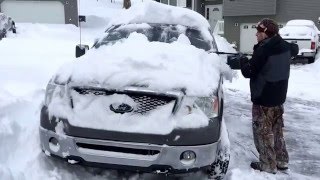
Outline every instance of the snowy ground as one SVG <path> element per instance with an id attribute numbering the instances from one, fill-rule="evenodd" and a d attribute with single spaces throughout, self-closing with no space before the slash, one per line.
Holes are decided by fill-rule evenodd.
<path id="1" fill-rule="evenodd" d="M 38 132 L 40 108 L 44 98 L 44 92 L 46 84 L 52 75 L 63 64 L 74 60 L 74 46 L 79 43 L 79 29 L 71 25 L 18 24 L 18 35 L 9 34 L 9 37 L 0 41 L 0 165 L 0 180 L 40 180 L 44 179 L 53 180 L 71 179 L 78 180 L 90 179 L 97 180 L 108 179 L 113 180 L 118 179 L 163 179 L 167 178 L 159 175 L 144 174 L 138 178 L 137 174 L 125 174 L 114 171 L 71 165 L 56 159 L 49 158 L 42 153 L 39 146 L 39 136 Z M 244 79 L 239 72 L 235 71 L 238 76 L 232 83 L 225 82 L 225 118 L 229 130 L 232 150 L 231 162 L 226 180 L 242 180 L 252 179 L 256 180 L 273 179 L 320 179 L 320 113 L 319 109 L 320 105 L 320 84 L 318 80 L 320 76 L 320 56 L 314 64 L 306 65 L 291 65 L 291 74 L 287 101 L 285 105 L 285 136 L 290 157 L 290 175 L 279 173 L 275 175 L 254 171 L 249 167 L 250 161 L 257 159 L 250 150 L 254 151 L 251 127 L 251 107 L 248 80 Z M 90 14 L 87 24 L 83 25 L 83 42 L 91 45 L 95 37 L 103 32 L 103 26 L 98 24 L 106 23 L 120 11 L 121 3 L 110 4 L 109 1 L 97 2 L 101 6 L 96 10 L 96 1 L 82 1 L 83 14 Z M 202 175 L 193 174 L 185 179 L 205 179 Z M 221 45 L 224 39 L 219 39 Z"/>

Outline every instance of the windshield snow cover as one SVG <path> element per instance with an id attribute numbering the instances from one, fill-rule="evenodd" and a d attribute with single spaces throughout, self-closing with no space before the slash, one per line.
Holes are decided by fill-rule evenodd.
<path id="1" fill-rule="evenodd" d="M 145 23 L 171 24 L 177 24 L 192 28 L 199 29 L 203 33 L 202 35 L 207 39 L 212 40 L 212 37 L 208 29 L 210 29 L 210 25 L 206 19 L 200 14 L 194 11 L 185 8 L 168 5 L 151 0 L 145 0 L 142 2 L 137 2 L 130 8 L 124 11 L 122 11 L 120 15 L 115 18 L 111 20 L 107 27 L 110 27 L 114 25 L 124 24 Z"/>
<path id="2" fill-rule="evenodd" d="M 226 72 L 230 70 L 223 60 L 216 54 L 210 54 L 203 50 L 190 45 L 189 39 L 183 34 L 175 41 L 171 43 L 153 42 L 149 42 L 145 35 L 133 32 L 128 38 L 120 41 L 111 46 L 104 45 L 97 49 L 93 48 L 87 54 L 64 66 L 59 70 L 55 78 L 55 83 L 64 84 L 68 82 L 79 85 L 95 85 L 112 89 L 119 89 L 130 86 L 143 86 L 154 90 L 163 92 L 176 89 L 186 89 L 186 95 L 193 96 L 210 96 L 217 89 L 219 82 L 221 73 Z"/>

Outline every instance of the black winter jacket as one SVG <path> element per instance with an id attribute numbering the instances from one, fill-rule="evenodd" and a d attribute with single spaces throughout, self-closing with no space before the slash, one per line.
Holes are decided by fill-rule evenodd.
<path id="1" fill-rule="evenodd" d="M 273 37 L 262 41 L 254 46 L 254 50 L 252 58 L 248 61 L 241 61 L 241 71 L 244 77 L 250 78 L 250 82 L 251 100 L 253 104 L 265 106 L 270 107 L 281 105 L 285 102 L 287 93 L 289 75 L 290 73 L 290 65 L 291 57 L 290 44 L 286 42 L 278 35 Z"/>

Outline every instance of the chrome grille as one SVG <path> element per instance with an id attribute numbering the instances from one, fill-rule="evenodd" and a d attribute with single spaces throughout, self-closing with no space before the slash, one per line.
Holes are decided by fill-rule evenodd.
<path id="1" fill-rule="evenodd" d="M 163 96 L 159 96 L 141 95 L 129 95 L 138 105 L 137 109 L 134 110 L 135 113 L 144 114 L 145 114 L 149 111 L 156 109 L 157 107 L 165 105 L 173 101 L 173 99 L 169 97 Z"/>
<path id="2" fill-rule="evenodd" d="M 103 89 L 82 88 L 74 88 L 75 91 L 82 95 L 88 95 L 88 94 L 100 96 L 106 96 L 116 94 L 124 94 L 132 98 L 137 104 L 137 108 L 133 111 L 134 113 L 143 114 L 147 114 L 148 112 L 153 110 L 160 106 L 163 106 L 172 102 L 176 100 L 176 97 L 164 95 L 160 95 L 155 93 L 148 93 L 136 91 L 131 91 L 129 92 L 125 91 L 123 92 L 119 91 L 115 91 Z"/>

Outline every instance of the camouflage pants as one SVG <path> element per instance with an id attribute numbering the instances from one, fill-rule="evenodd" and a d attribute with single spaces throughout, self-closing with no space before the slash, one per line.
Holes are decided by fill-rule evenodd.
<path id="1" fill-rule="evenodd" d="M 277 166 L 281 166 L 288 163 L 289 159 L 284 138 L 282 129 L 284 125 L 283 122 L 283 106 L 267 107 L 257 105 L 253 105 L 252 110 L 253 121 L 252 122 L 254 142 L 257 150 L 260 156 L 259 159 L 262 164 L 262 170 L 270 171 L 271 170 L 276 170 Z"/>

